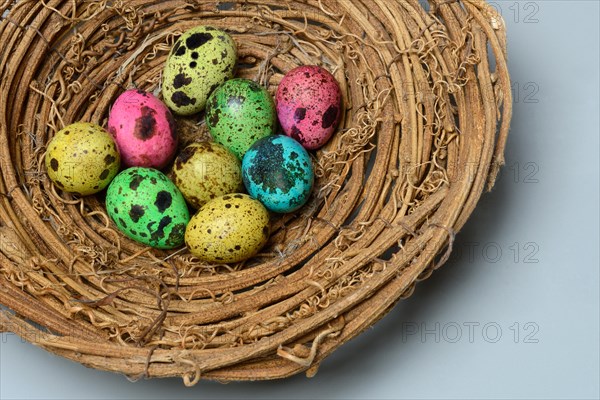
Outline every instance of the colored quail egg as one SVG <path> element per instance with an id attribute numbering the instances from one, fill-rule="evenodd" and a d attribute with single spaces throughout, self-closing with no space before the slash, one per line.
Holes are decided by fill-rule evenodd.
<path id="1" fill-rule="evenodd" d="M 334 133 L 341 118 L 342 114 L 341 104 L 342 98 L 340 87 L 334 76 L 323 68 L 316 66 L 303 66 L 290 71 L 280 83 L 276 97 L 278 118 L 285 133 L 299 142 L 306 148 L 310 150 L 315 150 L 325 145 Z"/>
<path id="2" fill-rule="evenodd" d="M 217 143 L 208 142 L 193 144 L 184 149 L 177 158 L 173 170 L 173 177 L 175 183 L 189 203 L 194 207 L 198 209 L 207 202 L 221 196 L 242 191 L 243 187 L 241 172 L 241 163 L 237 157 L 223 146 Z"/>
<path id="3" fill-rule="evenodd" d="M 229 149 L 241 159 L 249 148 L 260 139 L 274 134 L 277 118 L 274 101 L 268 91 L 253 81 L 245 79 L 233 79 L 225 83 L 215 90 L 209 98 L 207 105 L 206 121 L 210 132 L 215 141 L 223 145 Z"/>
<path id="4" fill-rule="evenodd" d="M 108 130 L 115 139 L 125 167 L 139 166 L 160 169 L 165 168 L 172 160 L 177 149 L 178 138 L 174 119 L 169 109 L 157 98 L 153 94 L 140 90 L 133 89 L 125 92 L 118 97 L 111 110 L 108 122 Z"/>
<path id="5" fill-rule="evenodd" d="M 45 158 L 45 162 L 49 177 L 58 187 L 64 191 L 84 196 L 94 194 L 101 191 L 108 185 L 118 172 L 120 167 L 120 158 L 116 145 L 110 135 L 102 127 L 91 123 L 79 122 L 68 126 L 57 133 L 49 144 Z"/>
<path id="6" fill-rule="evenodd" d="M 160 249 L 172 249 L 182 246 L 184 242 L 185 230 L 190 217 L 185 199 L 175 185 L 161 172 L 154 169 L 135 167 L 121 172 L 113 181 L 108 189 L 106 199 L 106 208 L 110 217 L 121 231 L 130 238 L 143 244 Z"/>
<path id="7" fill-rule="evenodd" d="M 234 194 L 217 198 L 205 204 L 191 220 L 186 230 L 185 241 L 192 254 L 205 262 L 214 263 L 235 263 L 243 261 L 256 255 L 264 246 L 267 242 L 270 234 L 269 213 L 261 203 L 244 194 Z"/>
<path id="8" fill-rule="evenodd" d="M 163 97 L 167 106 L 177 114 L 186 116 L 194 114 L 204 110 L 208 96 L 222 83 L 233 77 L 234 69 L 237 59 L 237 47 L 231 36 L 225 32 L 212 27 L 200 26 L 185 32 L 176 42 L 166 62 L 163 77 Z"/>
<path id="9" fill-rule="evenodd" d="M 242 163 L 242 174 L 244 183 L 249 194 L 260 201 L 268 210 L 279 213 L 289 213 L 295 211 L 306 204 L 312 191 L 314 183 L 314 172 L 311 158 L 307 151 L 295 140 L 286 136 L 278 135 L 262 139 L 253 146 L 246 154 Z"/>

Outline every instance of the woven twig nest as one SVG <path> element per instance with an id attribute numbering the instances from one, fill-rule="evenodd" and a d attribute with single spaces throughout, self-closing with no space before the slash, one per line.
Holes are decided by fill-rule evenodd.
<path id="1" fill-rule="evenodd" d="M 501 164 L 511 115 L 511 98 L 503 20 L 494 9 L 481 0 L 431 0 L 426 9 L 418 0 L 248 0 L 237 2 L 135 0 L 131 1 L 7 0 L 0 5 L 0 168 L 0 303 L 12 311 L 0 313 L 0 330 L 14 332 L 46 350 L 94 368 L 122 373 L 132 378 L 180 376 L 188 386 L 204 378 L 228 381 L 282 378 L 305 370 L 311 376 L 325 357 L 378 320 L 447 259 L 455 234 L 469 217 L 484 190 L 491 187 Z M 142 247 L 120 234 L 105 213 L 103 195 L 81 198 L 60 192 L 47 177 L 43 161 L 47 143 L 64 125 L 82 120 L 105 125 L 110 105 L 122 91 L 132 86 L 160 93 L 161 72 L 170 48 L 180 33 L 196 25 L 212 25 L 229 31 L 240 48 L 239 76 L 256 80 L 274 92 L 283 75 L 297 65 L 318 64 L 330 70 L 341 83 L 346 111 L 338 133 L 325 148 L 314 154 L 317 176 L 316 190 L 309 204 L 295 214 L 274 218 L 274 234 L 263 253 L 241 265 L 205 265 L 184 250 L 165 252 Z M 177 121 L 182 145 L 208 139 L 201 116 Z"/>

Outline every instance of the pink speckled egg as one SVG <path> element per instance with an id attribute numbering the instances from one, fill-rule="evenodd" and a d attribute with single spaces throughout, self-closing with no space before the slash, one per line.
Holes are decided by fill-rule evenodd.
<path id="1" fill-rule="evenodd" d="M 159 169 L 165 168 L 173 158 L 177 149 L 178 141 L 174 119 L 166 105 L 153 95 L 142 90 L 132 89 L 121 94 L 115 102 L 109 115 L 108 130 L 115 140 L 125 167 L 143 167 Z"/>
<path id="2" fill-rule="evenodd" d="M 278 117 L 285 134 L 299 141 L 306 149 L 315 150 L 325 145 L 334 133 L 341 118 L 342 112 L 341 106 L 342 98 L 340 87 L 334 76 L 323 68 L 316 66 L 303 66 L 290 71 L 281 82 L 276 96 Z"/>

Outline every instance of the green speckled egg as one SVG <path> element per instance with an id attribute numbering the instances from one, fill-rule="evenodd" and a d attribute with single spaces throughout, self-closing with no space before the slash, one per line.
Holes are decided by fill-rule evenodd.
<path id="1" fill-rule="evenodd" d="M 241 159 L 249 148 L 257 141 L 273 134 L 276 128 L 277 115 L 274 102 L 269 92 L 253 81 L 245 79 L 234 79 L 226 82 L 213 92 L 209 98 L 207 106 L 206 119 L 209 130 L 214 140 L 228 148 Z"/>
<path id="2" fill-rule="evenodd" d="M 49 177 L 63 191 L 85 196 L 97 193 L 104 189 L 108 185 L 118 172 L 120 167 L 120 157 L 115 144 L 109 133 L 96 124 L 80 122 L 68 126 L 57 133 L 49 144 L 45 158 L 45 162 Z"/>
<path id="3" fill-rule="evenodd" d="M 243 261 L 256 255 L 267 242 L 270 234 L 269 214 L 262 204 L 246 195 L 240 194 L 235 194 L 220 197 L 205 204 L 191 220 L 186 230 L 185 241 L 192 254 L 204 261 L 211 263 L 235 263 Z"/>
<path id="4" fill-rule="evenodd" d="M 160 249 L 173 249 L 183 245 L 186 227 L 190 217 L 186 202 L 180 191 L 164 174 L 157 170 L 148 168 L 134 167 L 121 172 L 112 182 L 107 192 L 106 203 L 107 212 L 119 229 L 128 237 L 143 244 Z"/>
<path id="5" fill-rule="evenodd" d="M 198 209 L 209 201 L 221 196 L 233 193 L 237 193 L 243 190 L 243 184 L 241 172 L 241 164 L 237 157 L 223 146 L 218 143 L 195 143 L 185 148 L 176 159 L 173 171 L 174 182 L 191 205 Z"/>
<path id="6" fill-rule="evenodd" d="M 163 97 L 167 106 L 177 114 L 186 116 L 194 114 L 204 110 L 208 96 L 221 84 L 232 77 L 237 59 L 237 50 L 236 45 L 232 38 L 225 32 L 212 27 L 200 26 L 185 32 L 176 42 L 166 62 L 163 77 Z"/>

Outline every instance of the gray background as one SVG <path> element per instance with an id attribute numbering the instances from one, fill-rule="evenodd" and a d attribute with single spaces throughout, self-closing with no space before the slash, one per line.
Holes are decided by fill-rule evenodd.
<path id="1" fill-rule="evenodd" d="M 192 389 L 184 388 L 181 380 L 158 380 L 130 383 L 122 376 L 90 370 L 42 351 L 12 335 L 0 335 L 0 398 L 4 399 L 223 398 L 321 398 L 325 399 L 426 398 L 599 398 L 599 88 L 599 5 L 597 1 L 496 1 L 509 26 L 510 66 L 515 92 L 515 114 L 507 154 L 507 165 L 494 192 L 486 196 L 458 239 L 457 250 L 448 264 L 427 281 L 419 285 L 414 296 L 398 305 L 383 321 L 324 361 L 318 376 L 310 381 L 302 376 L 279 382 L 222 385 L 205 381 Z"/>

